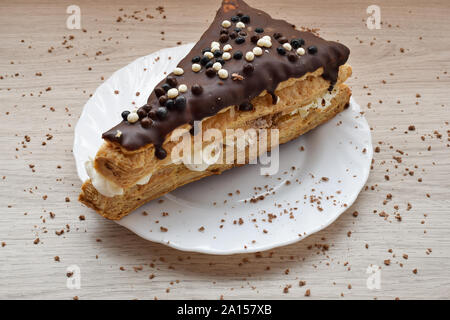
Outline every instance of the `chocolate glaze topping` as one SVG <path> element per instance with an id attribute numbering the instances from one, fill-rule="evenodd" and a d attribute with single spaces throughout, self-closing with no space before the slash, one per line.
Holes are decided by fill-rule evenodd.
<path id="1" fill-rule="evenodd" d="M 199 120 L 216 114 L 222 109 L 231 105 L 248 106 L 251 100 L 265 90 L 271 94 L 275 103 L 277 99 L 274 93 L 279 83 L 292 78 L 298 78 L 321 67 L 324 69 L 322 77 L 330 82 L 331 88 L 337 79 L 339 67 L 347 61 L 350 49 L 341 44 L 324 40 L 311 33 L 295 30 L 294 26 L 282 20 L 274 20 L 266 13 L 251 7 L 241 0 L 224 0 L 212 24 L 189 53 L 178 65 L 185 72 L 181 75 L 171 74 L 159 84 L 150 95 L 140 114 L 140 120 L 132 124 L 125 120 L 103 134 L 102 138 L 117 143 L 129 151 L 136 150 L 148 144 L 154 144 L 156 148 L 155 156 L 163 159 L 167 154 L 161 146 L 167 134 L 181 125 Z M 225 80 L 214 74 L 211 67 L 204 64 L 199 72 L 192 71 L 193 58 L 198 56 L 202 58 L 204 49 L 210 48 L 213 41 L 219 42 L 221 52 L 224 45 L 229 44 L 233 47 L 230 53 L 232 58 L 223 64 L 229 75 Z M 267 35 L 271 37 L 272 47 L 262 47 L 263 55 L 254 57 L 253 61 L 246 61 L 245 54 L 254 48 L 258 39 Z M 168 99 L 166 91 L 175 84 L 185 84 L 189 90 L 179 94 L 183 101 Z M 291 43 L 294 47 L 284 55 L 280 48 L 286 43 Z M 306 50 L 304 55 L 296 54 L 296 48 L 299 44 Z M 240 50 L 244 57 L 240 59 L 233 58 L 233 54 Z M 224 63 L 223 58 L 214 56 L 210 61 Z M 236 23 L 245 21 L 245 28 L 237 29 Z M 224 19 L 232 23 L 229 28 L 222 27 Z M 241 107 L 242 112 L 253 108 Z M 161 106 L 166 112 L 162 115 Z M 231 76 L 238 73 L 239 77 Z M 123 134 L 117 135 L 118 130 Z"/>

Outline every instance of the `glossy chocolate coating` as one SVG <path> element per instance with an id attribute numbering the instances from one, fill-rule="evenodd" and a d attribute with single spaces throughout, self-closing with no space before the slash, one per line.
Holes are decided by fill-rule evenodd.
<path id="1" fill-rule="evenodd" d="M 160 149 L 167 134 L 181 125 L 193 122 L 216 114 L 222 109 L 232 105 L 239 105 L 249 102 L 266 89 L 272 96 L 275 103 L 277 99 L 274 92 L 279 83 L 292 78 L 298 78 L 309 72 L 313 72 L 322 66 L 324 70 L 322 77 L 327 80 L 333 85 L 337 79 L 339 67 L 347 61 L 349 54 L 349 48 L 339 43 L 324 40 L 310 33 L 295 30 L 293 26 L 285 21 L 272 19 L 269 15 L 262 11 L 250 7 L 244 2 L 240 0 L 225 0 L 211 25 L 190 52 L 181 61 L 178 66 L 184 69 L 184 75 L 176 76 L 171 73 L 169 77 L 175 77 L 178 83 L 186 84 L 189 89 L 195 84 L 202 87 L 202 94 L 194 95 L 190 89 L 181 95 L 186 99 L 186 106 L 181 110 L 169 110 L 167 117 L 163 119 L 155 119 L 150 127 L 142 126 L 141 121 L 132 124 L 124 121 L 103 134 L 104 139 L 118 143 L 126 149 L 131 151 L 136 150 L 149 144 L 153 144 Z M 245 42 L 238 44 L 231 38 L 224 43 L 220 43 L 222 48 L 227 43 L 232 45 L 231 55 L 237 51 L 242 51 L 244 55 L 256 46 L 250 39 L 256 35 L 261 38 L 267 34 L 272 38 L 272 48 L 262 48 L 264 52 L 262 56 L 255 57 L 252 62 L 248 62 L 243 59 L 237 60 L 232 58 L 225 63 L 223 67 L 228 71 L 229 77 L 225 79 L 221 79 L 216 75 L 212 77 L 207 77 L 205 66 L 197 74 L 191 70 L 193 57 L 202 56 L 202 49 L 211 47 L 211 42 L 218 41 L 224 29 L 221 25 L 223 20 L 230 20 L 239 13 L 250 17 L 250 22 L 245 24 Z M 297 59 L 289 59 L 287 55 L 277 54 L 277 47 L 281 46 L 280 39 L 291 41 L 299 38 L 304 40 L 303 48 L 308 52 Z M 157 96 L 153 90 L 146 103 L 151 106 L 151 110 L 156 110 L 160 105 Z M 253 64 L 253 72 L 244 72 L 244 64 Z M 244 80 L 231 80 L 234 73 L 244 76 Z M 318 51 L 311 55 L 306 49 L 311 46 L 315 46 Z M 231 27 L 227 29 L 231 34 L 235 28 L 236 23 L 232 22 Z M 254 31 L 258 28 L 262 28 L 265 32 L 259 34 Z M 157 85 L 158 89 L 166 82 L 165 78 Z M 123 133 L 120 137 L 116 137 L 117 129 Z M 275 40 L 274 33 L 280 38 Z M 291 52 L 296 53 L 294 48 Z"/>

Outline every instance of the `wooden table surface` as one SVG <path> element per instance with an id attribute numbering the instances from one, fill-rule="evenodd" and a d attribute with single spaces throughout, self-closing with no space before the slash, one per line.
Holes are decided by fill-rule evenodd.
<path id="1" fill-rule="evenodd" d="M 370 2 L 346 1 L 248 0 L 249 3 L 300 26 L 319 28 L 320 35 L 329 40 L 338 40 L 351 48 L 350 62 L 355 72 L 349 83 L 371 126 L 375 150 L 373 168 L 366 187 L 353 206 L 328 228 L 298 243 L 255 255 L 215 256 L 183 252 L 146 241 L 113 222 L 105 220 L 77 201 L 80 185 L 72 153 L 73 130 L 84 105 L 96 88 L 115 71 L 139 57 L 165 47 L 196 41 L 211 20 L 220 2 L 192 0 L 156 1 L 143 0 L 61 1 L 2 0 L 0 7 L 0 298 L 117 299 L 220 299 L 244 298 L 267 299 L 367 299 L 450 298 L 450 149 L 449 145 L 450 97 L 450 4 L 446 1 L 376 1 L 381 10 L 381 30 L 371 30 L 366 27 L 366 9 Z M 81 30 L 70 30 L 66 28 L 67 6 L 75 4 L 81 8 Z M 366 270 L 371 265 L 380 266 L 381 284 L 379 289 L 368 289 Z M 81 272 L 81 289 L 67 288 L 67 267 L 77 265 Z M 304 297 L 307 289 L 311 292 L 310 297 Z"/>

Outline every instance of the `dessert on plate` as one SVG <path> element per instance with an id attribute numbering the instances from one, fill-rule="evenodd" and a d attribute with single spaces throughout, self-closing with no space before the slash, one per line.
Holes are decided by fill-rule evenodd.
<path id="1" fill-rule="evenodd" d="M 240 129 L 246 132 L 277 129 L 279 140 L 267 139 L 267 149 L 289 141 L 328 121 L 348 106 L 351 92 L 344 82 L 352 73 L 351 67 L 346 63 L 350 49 L 339 43 L 325 40 L 308 31 L 298 31 L 291 23 L 271 18 L 267 13 L 249 6 L 242 0 L 224 0 L 214 20 L 188 54 L 179 62 L 177 67 L 160 82 L 149 95 L 147 103 L 136 110 L 122 112 L 122 121 L 102 135 L 104 142 L 93 160 L 86 162 L 86 169 L 90 178 L 83 185 L 79 200 L 108 219 L 120 219 L 147 202 L 163 195 L 183 185 L 249 162 L 253 160 L 249 150 L 255 143 L 254 137 L 245 137 L 246 144 L 240 149 L 245 153 L 244 163 L 238 161 L 195 164 L 191 165 L 173 157 L 180 140 L 191 141 L 189 150 L 193 155 L 214 143 L 204 138 L 199 145 L 193 141 L 209 129 L 213 129 L 226 135 L 227 130 Z M 227 141 L 219 143 L 215 140 L 213 154 L 229 153 Z M 266 150 L 257 148 L 257 156 Z"/>

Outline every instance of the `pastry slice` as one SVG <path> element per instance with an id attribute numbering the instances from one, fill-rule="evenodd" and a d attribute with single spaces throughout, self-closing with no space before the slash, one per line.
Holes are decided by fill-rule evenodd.
<path id="1" fill-rule="evenodd" d="M 257 144 L 256 153 L 250 152 L 256 141 L 262 140 L 261 131 L 269 132 L 265 145 L 268 150 L 293 139 L 329 120 L 348 106 L 351 92 L 344 82 L 352 73 L 351 67 L 346 63 L 350 50 L 340 43 L 327 41 L 309 32 L 296 30 L 294 26 L 284 21 L 271 18 L 267 13 L 249 6 L 241 0 L 224 0 L 213 22 L 193 48 L 171 73 L 156 86 L 149 96 L 146 104 L 136 110 L 122 112 L 123 121 L 103 134 L 104 143 L 93 160 L 86 163 L 86 169 L 90 178 L 83 185 L 79 200 L 106 218 L 118 220 L 145 203 L 188 183 L 252 161 L 266 150 Z M 182 156 L 200 154 L 213 145 L 213 154 L 231 155 L 232 161 L 210 162 L 201 157 L 200 162 L 192 164 L 173 156 L 179 154 L 180 141 L 191 142 L 181 151 Z M 230 148 L 227 132 L 232 129 L 245 131 L 244 143 L 239 150 Z M 203 139 L 196 143 L 196 138 L 203 138 L 208 129 L 213 129 L 226 137 L 222 141 Z M 234 157 L 238 151 L 244 153 L 244 160 Z M 277 132 L 278 139 L 272 139 L 272 132 Z M 252 136 L 246 136 L 249 131 L 257 134 Z"/>

